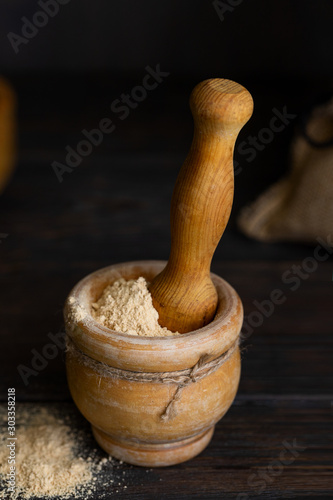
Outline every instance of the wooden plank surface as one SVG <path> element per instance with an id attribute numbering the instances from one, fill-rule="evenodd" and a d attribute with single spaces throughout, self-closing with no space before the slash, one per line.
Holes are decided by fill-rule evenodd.
<path id="1" fill-rule="evenodd" d="M 328 438 L 332 428 L 332 414 L 328 400 L 317 400 L 309 406 L 307 402 L 293 402 L 283 399 L 270 399 L 270 405 L 263 401 L 243 400 L 239 397 L 228 413 L 218 425 L 210 445 L 197 457 L 188 462 L 172 467 L 150 469 L 132 466 L 114 460 L 97 475 L 97 488 L 94 498 L 102 498 L 105 494 L 126 500 L 181 499 L 252 499 L 311 498 L 319 499 L 332 497 L 332 484 L 333 462 L 332 441 Z M 100 449 L 95 452 L 96 446 L 87 423 L 71 403 L 47 403 L 48 409 L 53 413 L 70 419 L 70 425 L 83 432 L 85 436 L 84 447 L 86 453 L 100 459 L 107 455 Z M 283 465 L 281 461 L 282 450 L 287 450 L 282 459 L 291 463 Z M 20 439 L 20 430 L 18 426 L 16 438 Z M 18 415 L 21 408 L 18 404 Z M 22 405 L 29 406 L 29 402 Z"/>

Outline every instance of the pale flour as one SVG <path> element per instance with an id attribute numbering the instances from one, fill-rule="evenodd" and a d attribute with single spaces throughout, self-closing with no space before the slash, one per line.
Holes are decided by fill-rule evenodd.
<path id="1" fill-rule="evenodd" d="M 105 288 L 101 296 L 97 302 L 92 304 L 92 315 L 96 321 L 109 328 L 116 331 L 132 335 L 151 337 L 179 335 L 179 332 L 172 332 L 166 328 L 159 325 L 158 320 L 159 316 L 156 310 L 153 306 L 152 297 L 148 289 L 148 285 L 145 278 L 141 277 L 136 280 L 126 280 L 122 278 Z"/>
<path id="2" fill-rule="evenodd" d="M 126 488 L 123 477 L 119 480 L 116 473 L 112 478 L 112 471 L 115 467 L 114 460 L 110 457 L 101 457 L 101 453 L 97 450 L 88 450 L 84 456 L 83 450 L 87 437 L 85 433 L 77 430 L 67 421 L 55 415 L 45 407 L 20 408 L 18 404 L 17 409 L 16 452 L 16 489 L 15 493 L 9 492 L 7 488 L 7 476 L 9 472 L 7 438 L 8 434 L 3 431 L 0 441 L 0 498 L 11 500 L 18 498 L 28 499 L 37 497 L 52 498 L 56 497 L 61 499 L 74 498 L 81 499 L 93 497 L 97 484 L 106 490 L 104 495 L 106 496 L 112 482 L 116 488 Z M 6 427 L 6 413 L 2 407 L 0 414 L 2 427 Z M 103 494 L 98 498 L 104 498 Z"/>

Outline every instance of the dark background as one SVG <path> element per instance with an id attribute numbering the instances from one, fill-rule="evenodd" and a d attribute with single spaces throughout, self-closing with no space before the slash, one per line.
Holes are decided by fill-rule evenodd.
<path id="1" fill-rule="evenodd" d="M 189 92 L 201 80 L 214 77 L 234 79 L 251 91 L 255 105 L 254 115 L 241 132 L 237 144 L 269 124 L 273 108 L 286 108 L 298 117 L 250 162 L 236 150 L 235 157 L 243 170 L 235 178 L 235 199 L 231 219 L 213 260 L 212 270 L 227 279 L 236 289 L 243 300 L 246 316 L 254 309 L 253 300 L 266 300 L 273 288 L 281 288 L 281 274 L 314 253 L 312 246 L 299 244 L 263 244 L 247 238 L 237 230 L 236 220 L 239 210 L 289 169 L 289 147 L 301 114 L 324 93 L 333 89 L 333 4 L 327 0 L 312 1 L 280 1 L 246 0 L 224 14 L 223 22 L 211 1 L 133 1 L 71 0 L 15 54 L 7 33 L 22 34 L 22 15 L 31 20 L 40 7 L 35 0 L 2 0 L 0 7 L 0 71 L 12 84 L 18 96 L 19 158 L 16 171 L 0 199 L 0 232 L 9 236 L 0 240 L 1 298 L 1 398 L 5 401 L 7 387 L 16 387 L 17 397 L 21 402 L 53 402 L 61 406 L 71 401 L 66 382 L 63 352 L 25 386 L 17 371 L 18 364 L 31 365 L 31 348 L 41 352 L 48 339 L 47 334 L 63 329 L 62 306 L 71 287 L 86 274 L 112 263 L 143 259 L 167 259 L 169 250 L 169 205 L 175 178 L 191 144 L 192 120 L 188 105 Z M 122 498 L 236 498 L 239 491 L 258 499 L 258 493 L 247 479 L 252 472 L 268 466 L 279 454 L 283 440 L 295 438 L 308 449 L 267 486 L 261 498 L 329 497 L 333 495 L 332 474 L 333 453 L 328 437 L 332 430 L 332 297 L 332 262 L 325 262 L 294 293 L 286 290 L 287 300 L 252 334 L 243 357 L 243 375 L 235 404 L 220 424 L 212 444 L 194 461 L 169 469 L 158 469 L 148 478 L 134 467 L 132 488 L 118 494 Z M 116 128 L 72 173 L 65 174 L 60 184 L 51 166 L 53 161 L 64 162 L 67 144 L 74 148 L 83 137 L 81 130 L 95 128 L 103 117 L 113 118 Z M 141 83 L 147 67 L 157 66 L 170 74 L 123 122 L 109 110 L 111 102 Z M 171 481 L 172 491 L 166 489 Z"/>
<path id="2" fill-rule="evenodd" d="M 8 32 L 20 33 L 22 25 L 22 15 L 31 20 L 36 11 L 41 9 L 35 0 L 2 0 L 1 5 L 1 28 L 4 35 L 0 61 L 3 71 L 42 70 L 77 72 L 98 71 L 109 71 L 115 78 L 130 73 L 140 73 L 146 65 L 160 62 L 176 77 L 207 78 L 217 74 L 237 79 L 251 76 L 257 79 L 271 80 L 285 78 L 287 83 L 290 78 L 306 81 L 332 77 L 331 63 L 333 54 L 331 27 L 333 4 L 324 0 L 315 2 L 296 0 L 267 1 L 263 0 L 238 1 L 238 5 L 224 14 L 225 20 L 221 23 L 213 2 L 197 1 L 124 1 L 120 2 L 97 0 L 69 0 L 67 4 L 60 6 L 59 12 L 40 32 L 31 43 L 21 47 L 18 57 L 14 57 L 10 44 L 4 39 Z"/>

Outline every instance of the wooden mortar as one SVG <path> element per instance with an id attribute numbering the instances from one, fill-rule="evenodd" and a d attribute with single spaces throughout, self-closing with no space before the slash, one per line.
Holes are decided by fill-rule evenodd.
<path id="1" fill-rule="evenodd" d="M 144 276 L 149 282 L 165 268 L 165 261 L 142 261 L 114 265 L 92 273 L 79 282 L 68 296 L 64 311 L 67 335 L 69 339 L 66 359 L 68 383 L 74 402 L 87 420 L 91 423 L 94 436 L 102 448 L 114 457 L 132 464 L 151 467 L 172 465 L 188 460 L 202 451 L 210 441 L 216 424 L 230 407 L 237 391 L 240 375 L 240 357 L 238 340 L 243 318 L 242 304 L 235 290 L 220 277 L 210 274 L 218 295 L 218 305 L 215 317 L 210 324 L 195 331 L 173 337 L 143 337 L 127 335 L 113 331 L 95 321 L 91 313 L 91 304 L 100 297 L 104 288 L 121 277 L 127 280 Z M 217 369 L 182 388 L 177 399 L 173 403 L 172 414 L 166 419 L 162 418 L 178 387 L 178 383 L 171 381 L 125 379 L 107 371 L 117 369 L 131 377 L 145 373 L 154 377 L 167 376 L 164 372 L 187 371 L 196 365 L 200 358 L 214 362 L 225 353 L 231 353 L 230 357 Z"/>
<path id="2" fill-rule="evenodd" d="M 102 448 L 115 457 L 130 463 L 145 466 L 161 466 L 172 465 L 190 459 L 202 451 L 210 441 L 216 424 L 229 408 L 237 392 L 240 375 L 239 335 L 243 319 L 242 303 L 234 289 L 221 278 L 209 272 L 213 254 L 227 224 L 233 199 L 233 150 L 238 133 L 252 114 L 253 104 L 251 96 L 243 86 L 229 80 L 211 79 L 200 83 L 192 93 L 190 102 L 195 124 L 194 137 L 190 151 L 178 177 L 171 204 L 171 250 L 168 263 L 151 261 L 120 264 L 107 267 L 87 276 L 74 287 L 67 300 L 65 308 L 66 331 L 68 335 L 67 372 L 69 387 L 76 405 L 91 424 L 95 438 Z M 166 337 L 142 337 L 119 333 L 101 325 L 92 316 L 91 304 L 99 299 L 105 287 L 120 278 L 138 279 L 141 275 L 149 282 L 154 306 L 160 314 L 159 323 L 182 334 Z"/>
<path id="3" fill-rule="evenodd" d="M 17 100 L 15 92 L 7 80 L 0 76 L 0 195 L 8 183 L 16 165 L 17 153 L 17 123 L 16 114 Z"/>

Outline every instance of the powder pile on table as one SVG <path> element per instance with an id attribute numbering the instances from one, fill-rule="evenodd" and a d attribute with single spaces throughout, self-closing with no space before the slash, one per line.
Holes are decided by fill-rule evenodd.
<path id="1" fill-rule="evenodd" d="M 38 497 L 47 498 L 59 497 L 63 499 L 70 498 L 92 498 L 96 488 L 97 479 L 103 468 L 113 468 L 113 458 L 100 457 L 96 450 L 90 450 L 87 459 L 78 452 L 78 445 L 84 445 L 85 435 L 82 435 L 62 419 L 55 416 L 45 407 L 24 409 L 20 410 L 18 405 L 17 410 L 18 424 L 16 434 L 16 484 L 15 493 L 9 492 L 7 479 L 9 471 L 8 458 L 7 436 L 4 431 L 0 440 L 0 498 L 11 499 L 21 498 L 26 499 Z M 4 411 L 0 416 L 2 425 L 6 425 L 6 415 Z M 114 482 L 108 473 L 107 486 Z"/>
<path id="2" fill-rule="evenodd" d="M 158 320 L 159 316 L 157 311 L 153 306 L 152 297 L 148 289 L 147 281 L 142 276 L 135 280 L 126 280 L 121 278 L 105 288 L 101 296 L 98 301 L 92 304 L 92 315 L 97 322 L 113 330 L 132 335 L 151 337 L 155 337 L 179 335 L 179 332 L 172 332 L 166 328 L 159 325 Z"/>

